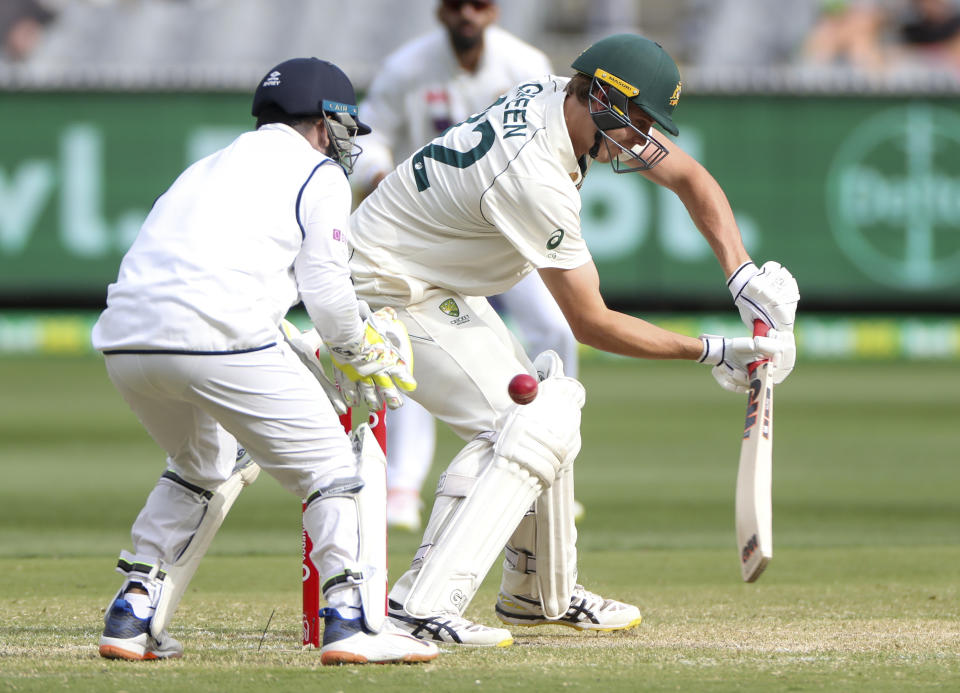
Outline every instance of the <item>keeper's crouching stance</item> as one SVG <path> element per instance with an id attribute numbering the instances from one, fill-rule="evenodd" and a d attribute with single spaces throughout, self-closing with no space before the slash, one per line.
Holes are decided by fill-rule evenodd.
<path id="1" fill-rule="evenodd" d="M 132 527 L 133 552 L 122 551 L 117 569 L 126 578 L 107 609 L 99 653 L 107 658 L 154 659 L 180 656 L 183 648 L 165 630 L 211 540 L 243 487 L 254 480 L 261 466 L 295 496 L 309 501 L 303 520 L 314 546 L 311 557 L 319 572 L 327 605 L 321 659 L 325 664 L 373 661 L 417 661 L 435 658 L 437 648 L 400 633 L 383 621 L 386 587 L 385 504 L 385 458 L 366 424 L 348 439 L 321 387 L 286 343 L 247 355 L 211 356 L 107 354 L 107 373 L 155 440 L 168 451 L 167 467 Z M 240 434 L 260 467 L 244 452 L 237 463 L 237 440 L 206 412 L 215 410 L 226 425 Z M 230 402 L 230 410 L 220 410 L 225 399 Z"/>
<path id="2" fill-rule="evenodd" d="M 165 630 L 198 565 L 239 492 L 263 469 L 298 499 L 308 499 L 303 518 L 327 603 L 321 660 L 325 664 L 428 661 L 438 655 L 436 646 L 416 639 L 385 622 L 385 459 L 366 426 L 348 439 L 336 415 L 346 410 L 338 392 L 361 392 L 367 400 L 399 406 L 399 389 L 414 390 L 408 335 L 388 311 L 372 314 L 358 302 L 348 271 L 350 189 L 347 179 L 359 150 L 353 139 L 371 130 L 359 120 L 353 84 L 336 65 L 314 58 L 286 60 L 267 73 L 255 92 L 252 109 L 258 129 L 242 134 L 228 146 L 193 164 L 156 201 L 108 290 L 107 307 L 93 328 L 93 346 L 103 353 L 109 378 L 167 457 L 167 468 L 132 527 L 132 552 L 122 552 L 119 567 L 125 581 L 107 609 L 99 653 L 105 657 L 137 660 L 179 657 L 184 650 Z M 317 330 L 310 332 L 326 342 L 342 372 L 340 388 L 327 381 L 306 338 L 280 319 L 300 300 Z"/>

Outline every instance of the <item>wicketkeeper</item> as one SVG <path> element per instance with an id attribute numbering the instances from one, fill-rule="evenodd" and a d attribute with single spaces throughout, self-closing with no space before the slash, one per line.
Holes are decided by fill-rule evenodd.
<path id="1" fill-rule="evenodd" d="M 118 567 L 125 580 L 107 609 L 99 649 L 103 657 L 139 660 L 181 656 L 182 647 L 165 630 L 200 560 L 241 489 L 263 469 L 295 496 L 308 502 L 303 518 L 327 603 L 322 652 L 323 664 L 431 660 L 438 649 L 385 624 L 385 459 L 365 425 L 351 441 L 343 431 L 327 391 L 285 339 L 280 327 L 285 312 L 301 298 L 315 327 L 354 388 L 369 398 L 399 404 L 399 389 L 413 390 L 408 336 L 389 310 L 363 317 L 346 266 L 351 196 L 347 179 L 359 150 L 353 139 L 370 131 L 359 119 L 354 90 L 349 78 L 332 63 L 313 58 L 284 61 L 269 72 L 256 88 L 252 109 L 258 128 L 191 166 L 158 198 L 108 290 L 107 307 L 93 329 L 93 345 L 104 353 L 107 374 L 154 440 L 167 453 L 166 468 L 132 527 L 132 551 L 122 551 Z M 296 345 L 301 335 L 294 329 L 285 335 Z"/>
<path id="2" fill-rule="evenodd" d="M 769 356 L 779 365 L 778 382 L 790 372 L 795 355 L 791 330 L 799 292 L 792 275 L 774 261 L 758 269 L 748 257 L 724 192 L 704 168 L 656 130 L 678 134 L 672 116 L 683 89 L 676 64 L 658 44 L 636 35 L 621 34 L 598 41 L 573 61 L 574 78 L 533 79 L 517 85 L 489 106 L 422 147 L 387 176 L 354 213 L 350 266 L 360 296 L 374 307 L 393 306 L 410 333 L 416 360 L 419 386 L 411 396 L 468 442 L 441 477 L 433 510 L 414 561 L 390 591 L 390 618 L 418 638 L 460 644 L 502 646 L 513 642 L 509 630 L 473 623 L 462 615 L 488 571 L 506 544 L 497 616 L 508 625 L 562 624 L 582 630 L 620 630 L 640 623 L 638 607 L 596 595 L 577 583 L 576 532 L 572 517 L 574 461 L 580 448 L 580 411 L 586 397 L 580 382 L 565 376 L 557 355 L 545 351 L 532 364 L 483 296 L 500 294 L 537 269 L 582 344 L 637 358 L 686 359 L 708 364 L 722 386 L 734 390 L 746 385 L 746 363 Z M 579 186 L 593 161 L 611 164 L 618 173 L 635 172 L 677 193 L 716 254 L 745 323 L 758 316 L 774 328 L 769 338 L 681 335 L 607 308 L 600 293 L 597 271 L 581 233 Z M 541 377 L 539 396 L 530 405 L 516 406 L 507 395 L 507 381 L 522 370 Z"/>

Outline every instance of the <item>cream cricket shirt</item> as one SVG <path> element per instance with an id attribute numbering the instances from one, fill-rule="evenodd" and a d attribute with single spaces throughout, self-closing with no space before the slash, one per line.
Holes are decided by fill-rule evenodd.
<path id="1" fill-rule="evenodd" d="M 117 281 L 108 287 L 107 306 L 93 329 L 93 346 L 102 351 L 238 352 L 266 347 L 277 341 L 279 320 L 300 297 L 321 334 L 330 341 L 345 343 L 361 338 L 362 328 L 347 265 L 350 189 L 342 169 L 325 155 L 313 149 L 304 137 L 286 125 L 272 124 L 244 134 L 227 147 L 193 164 L 158 198 L 129 251 L 122 260 Z"/>
<path id="2" fill-rule="evenodd" d="M 414 303 L 428 288 L 439 287 L 466 295 L 487 296 L 504 292 L 532 270 L 541 267 L 576 268 L 592 259 L 580 232 L 580 199 L 576 184 L 582 178 L 563 117 L 565 77 L 520 83 L 488 110 L 452 128 L 399 165 L 358 208 L 352 218 L 351 267 L 359 294 L 387 296 L 387 302 Z"/>
<path id="3" fill-rule="evenodd" d="M 546 55 L 498 27 L 492 25 L 484 32 L 484 50 L 475 73 L 468 72 L 459 65 L 445 30 L 441 29 L 411 41 L 389 56 L 372 84 L 360 109 L 373 132 L 363 139 L 364 154 L 359 158 L 354 181 L 368 187 L 374 174 L 390 172 L 396 164 L 450 127 L 483 110 L 511 88 L 525 79 L 542 79 L 552 72 Z"/>

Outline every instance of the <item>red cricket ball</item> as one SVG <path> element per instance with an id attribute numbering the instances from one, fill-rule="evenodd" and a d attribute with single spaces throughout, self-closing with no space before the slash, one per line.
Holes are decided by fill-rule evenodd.
<path id="1" fill-rule="evenodd" d="M 538 393 L 538 384 L 537 379 L 527 373 L 522 373 L 513 377 L 509 383 L 508 388 L 508 392 L 512 400 L 518 404 L 524 405 L 528 404 L 534 400 Z"/>

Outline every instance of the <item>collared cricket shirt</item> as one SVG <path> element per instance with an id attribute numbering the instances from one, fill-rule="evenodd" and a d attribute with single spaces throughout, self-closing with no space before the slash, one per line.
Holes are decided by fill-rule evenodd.
<path id="1" fill-rule="evenodd" d="M 350 198 L 349 185 L 341 167 L 311 146 L 305 138 L 287 125 L 271 124 L 242 135 L 225 148 L 189 166 L 156 202 L 122 262 L 117 281 L 108 287 L 107 306 L 93 329 L 93 347 L 103 351 L 235 352 L 262 348 L 277 341 L 279 320 L 301 297 L 315 325 L 326 339 L 344 344 L 361 338 L 362 328 L 347 265 Z"/>
<path id="2" fill-rule="evenodd" d="M 577 186 L 582 174 L 566 128 L 563 111 L 565 78 L 521 82 L 485 111 L 471 117 L 423 147 L 398 166 L 359 207 L 352 217 L 351 266 L 359 292 L 394 297 L 401 302 L 415 302 L 424 291 L 437 287 L 475 296 L 493 295 L 507 290 L 533 269 L 545 267 L 576 268 L 591 260 L 579 226 L 580 198 Z"/>

